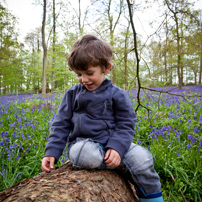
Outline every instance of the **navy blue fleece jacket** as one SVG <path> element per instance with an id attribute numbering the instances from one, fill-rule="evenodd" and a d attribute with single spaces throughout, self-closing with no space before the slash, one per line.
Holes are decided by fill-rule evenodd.
<path id="1" fill-rule="evenodd" d="M 130 100 L 126 92 L 122 89 L 112 84 L 111 79 L 105 79 L 99 88 L 94 91 L 88 91 L 85 87 L 80 84 L 77 84 L 71 87 L 65 94 L 62 100 L 57 113 L 53 121 L 45 151 L 46 152 L 45 156 L 54 156 L 57 162 L 62 153 L 67 142 L 73 142 L 77 137 L 90 138 L 96 142 L 103 144 L 106 149 L 111 148 L 117 151 L 122 158 L 129 148 L 133 138 L 136 119 L 136 115 L 133 108 Z"/>

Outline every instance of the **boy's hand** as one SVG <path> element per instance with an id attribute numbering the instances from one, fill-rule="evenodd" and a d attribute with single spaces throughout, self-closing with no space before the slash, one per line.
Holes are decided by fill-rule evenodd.
<path id="1" fill-rule="evenodd" d="M 109 148 L 111 149 L 108 149 L 105 155 L 104 159 L 107 167 L 116 167 L 120 165 L 121 159 L 120 155 L 119 154 L 116 150 Z"/>
<path id="2" fill-rule="evenodd" d="M 50 169 L 53 169 L 54 167 L 55 158 L 50 156 L 46 156 L 48 157 L 44 157 L 42 160 L 42 170 L 46 172 L 50 172 Z"/>

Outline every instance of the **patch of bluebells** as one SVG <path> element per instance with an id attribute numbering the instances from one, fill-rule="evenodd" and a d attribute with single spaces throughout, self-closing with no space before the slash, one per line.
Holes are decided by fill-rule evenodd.
<path id="1" fill-rule="evenodd" d="M 181 158 L 185 154 L 184 149 L 190 153 L 196 146 L 201 153 L 202 147 L 202 142 L 200 134 L 202 133 L 202 114 L 201 110 L 194 110 L 186 100 L 181 97 L 149 91 L 140 91 L 140 98 L 143 105 L 149 108 L 151 107 L 150 118 L 147 117 L 147 112 L 143 111 L 143 107 L 140 107 L 138 111 L 138 122 L 136 126 L 136 132 L 135 137 L 139 135 L 141 139 L 137 139 L 137 142 L 145 146 L 149 143 L 148 148 L 151 149 L 154 142 L 159 141 L 160 136 L 164 148 L 169 146 L 175 154 L 177 157 Z M 52 97 L 49 95 L 43 99 L 41 95 L 31 95 L 25 96 L 21 95 L 19 96 L 4 96 L 0 97 L 0 127 L 1 131 L 0 142 L 0 151 L 5 161 L 18 162 L 32 151 L 37 148 L 39 141 L 36 137 L 39 133 L 44 146 L 48 136 L 49 130 L 61 99 L 62 95 L 58 96 L 58 95 Z M 163 92 L 170 90 L 171 93 L 178 93 L 184 95 L 194 92 L 201 95 L 202 90 L 202 86 L 195 86 L 195 88 L 191 86 L 179 90 L 173 87 L 159 88 Z M 201 98 L 193 98 L 189 97 L 188 99 L 190 103 L 195 105 L 198 109 L 202 109 L 202 102 Z M 136 95 L 138 90 L 132 89 L 129 94 L 134 107 L 137 105 Z M 4 167 L 0 171 L 2 176 L 8 176 L 8 169 L 4 163 Z M 64 163 L 67 158 L 67 149 L 65 148 L 63 155 L 61 159 L 61 163 Z M 17 179 L 21 176 L 22 173 L 20 169 L 20 173 L 18 170 Z M 154 153 L 155 159 L 158 159 L 158 155 Z M 50 100 L 58 104 L 50 104 Z M 39 117 L 44 117 L 40 121 Z M 22 103 L 26 103 L 26 105 L 22 105 Z M 45 110 L 49 111 L 47 114 Z M 14 116 L 7 116 L 11 114 Z"/>
<path id="2" fill-rule="evenodd" d="M 172 126 L 168 125 L 169 126 L 164 126 L 160 128 L 158 127 L 150 127 L 153 129 L 149 132 L 151 133 L 147 136 L 150 137 L 151 139 L 155 139 L 157 140 L 159 135 L 163 137 L 165 141 L 166 140 L 169 139 L 169 135 L 172 130 Z M 179 133 L 178 131 L 177 133 Z"/>
<path id="3" fill-rule="evenodd" d="M 0 96 L 0 144 L 1 164 L 0 175 L 8 181 L 12 180 L 14 172 L 21 168 L 17 166 L 24 166 L 25 162 L 25 156 L 30 155 L 29 153 L 32 152 L 31 156 L 36 153 L 36 149 L 39 144 L 45 144 L 45 141 L 40 142 L 40 138 L 41 140 L 47 139 L 51 123 L 56 112 L 62 95 L 61 96 L 55 95 L 50 98 L 51 95 L 49 95 L 44 98 L 40 95 L 19 95 L 17 96 L 14 95 L 10 96 Z M 3 185 L 4 180 L 0 180 L 0 192 Z M 22 172 L 16 173 L 17 179 L 21 176 Z M 50 100 L 56 103 L 50 104 Z M 14 166 L 11 168 L 7 166 Z M 5 177 L 7 174 L 7 180 Z"/>
<path id="4" fill-rule="evenodd" d="M 191 133 L 190 135 L 189 133 L 188 138 L 191 142 L 186 145 L 188 149 L 194 144 L 198 142 L 199 142 L 198 151 L 200 151 L 201 150 L 202 140 L 200 140 L 198 141 L 196 137 L 194 137 Z"/>
<path id="5" fill-rule="evenodd" d="M 147 128 L 146 133 L 143 126 L 141 125 L 145 126 L 145 118 L 143 119 L 139 118 L 138 125 L 138 133 L 140 133 L 140 137 L 149 137 L 151 141 L 158 140 L 158 137 L 161 136 L 165 143 L 165 145 L 169 145 L 178 144 L 180 147 L 176 152 L 179 157 L 180 149 L 184 148 L 189 149 L 195 145 L 198 149 L 198 151 L 201 151 L 201 147 L 202 142 L 200 134 L 202 133 L 202 97 L 191 97 L 191 96 L 195 95 L 202 96 L 202 85 L 196 86 L 185 86 L 181 89 L 174 87 L 157 88 L 153 88 L 154 90 L 158 90 L 162 92 L 169 92 L 173 94 L 179 94 L 184 96 L 191 95 L 187 97 L 187 100 L 180 96 L 171 95 L 147 90 L 141 90 L 140 92 L 141 104 L 149 108 L 152 106 L 152 112 L 150 112 L 151 117 L 153 117 L 152 122 Z M 137 104 L 136 97 L 137 93 L 137 89 L 132 89 L 129 93 L 131 99 L 135 105 Z M 141 115 L 141 110 L 137 113 Z M 186 134 L 189 134 L 187 139 Z M 146 119 L 149 120 L 148 116 Z M 142 127 L 144 130 L 141 130 Z M 187 128 L 185 126 L 186 124 Z M 172 141 L 169 140 L 172 139 Z"/>

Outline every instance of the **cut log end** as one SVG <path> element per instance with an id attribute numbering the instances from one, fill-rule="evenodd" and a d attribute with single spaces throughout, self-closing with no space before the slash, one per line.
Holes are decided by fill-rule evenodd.
<path id="1" fill-rule="evenodd" d="M 32 201 L 43 202 L 64 202 L 89 202 L 93 201 L 100 202 L 138 202 L 134 189 L 131 186 L 123 177 L 119 175 L 113 170 L 75 170 L 69 162 L 66 163 L 57 168 L 49 173 L 42 173 L 32 178 L 24 180 L 8 188 L 0 193 L 0 201 L 7 202 L 28 202 Z"/>

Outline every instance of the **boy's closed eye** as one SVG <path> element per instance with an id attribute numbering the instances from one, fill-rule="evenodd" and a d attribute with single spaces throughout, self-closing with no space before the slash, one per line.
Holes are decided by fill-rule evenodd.
<path id="1" fill-rule="evenodd" d="M 87 75 L 93 75 L 93 72 L 87 72 Z"/>
<path id="2" fill-rule="evenodd" d="M 86 74 L 90 76 L 93 75 L 93 72 L 87 72 Z M 79 77 L 83 75 L 80 73 L 76 73 L 77 77 Z"/>

